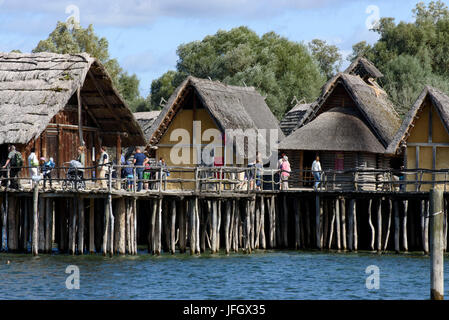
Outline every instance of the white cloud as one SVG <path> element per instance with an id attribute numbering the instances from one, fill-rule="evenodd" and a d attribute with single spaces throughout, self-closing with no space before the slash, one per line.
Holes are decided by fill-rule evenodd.
<path id="1" fill-rule="evenodd" d="M 68 6 L 73 5 L 79 8 L 81 24 L 93 23 L 99 26 L 119 26 L 124 27 L 137 26 L 149 23 L 157 19 L 167 17 L 199 18 L 214 19 L 218 17 L 244 17 L 250 19 L 265 19 L 267 15 L 271 17 L 292 10 L 304 10 L 325 7 L 331 5 L 343 5 L 343 1 L 333 0 L 280 0 L 276 1 L 264 0 L 228 0 L 224 1 L 214 0 L 131 0 L 127 1 L 111 0 L 84 0 L 63 2 L 55 0 L 42 1 L 28 0 L 0 0 L 5 2 L 0 12 L 7 12 L 19 15 L 28 12 L 47 15 L 54 19 L 65 20 L 70 15 L 65 13 Z"/>

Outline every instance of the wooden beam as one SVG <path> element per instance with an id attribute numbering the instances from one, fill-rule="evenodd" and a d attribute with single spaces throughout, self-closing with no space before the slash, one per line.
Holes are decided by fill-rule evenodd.
<path id="1" fill-rule="evenodd" d="M 81 92 L 80 85 L 77 90 L 77 94 L 78 114 L 78 127 L 79 135 L 80 145 L 83 146 L 85 145 L 83 136 L 82 119 L 82 108 L 81 97 L 80 90 Z"/>
<path id="2" fill-rule="evenodd" d="M 88 72 L 89 76 L 93 83 L 95 87 L 98 91 L 104 102 L 106 106 L 117 121 L 119 125 L 122 129 L 124 131 L 126 131 L 126 129 L 123 124 L 123 123 L 120 118 L 116 115 L 116 110 L 112 107 L 105 94 L 103 89 L 101 87 L 96 78 L 90 70 Z"/>

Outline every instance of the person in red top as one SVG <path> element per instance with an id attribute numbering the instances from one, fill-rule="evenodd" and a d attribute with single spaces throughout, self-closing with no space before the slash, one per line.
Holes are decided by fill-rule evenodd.
<path id="1" fill-rule="evenodd" d="M 284 156 L 282 159 L 281 168 L 280 166 L 281 174 L 281 190 L 288 190 L 288 179 L 290 175 L 291 169 L 289 161 L 287 156 Z"/>

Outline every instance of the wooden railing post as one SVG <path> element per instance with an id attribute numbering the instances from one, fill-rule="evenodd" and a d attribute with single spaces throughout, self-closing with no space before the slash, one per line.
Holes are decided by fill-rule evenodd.
<path id="1" fill-rule="evenodd" d="M 112 188 L 112 167 L 110 164 L 108 167 L 108 174 L 109 172 L 108 179 L 108 189 L 109 193 L 111 192 Z"/>
<path id="2" fill-rule="evenodd" d="M 136 193 L 137 191 L 137 171 L 135 165 L 133 168 L 133 186 L 132 184 L 133 193 Z"/>

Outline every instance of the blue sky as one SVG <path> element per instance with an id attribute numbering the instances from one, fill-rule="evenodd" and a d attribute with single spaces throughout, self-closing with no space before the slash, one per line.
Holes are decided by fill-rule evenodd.
<path id="1" fill-rule="evenodd" d="M 376 42 L 377 35 L 366 27 L 378 17 L 393 17 L 398 21 L 413 21 L 412 10 L 419 0 L 279 0 L 275 1 L 263 0 L 132 0 L 125 1 L 111 0 L 70 0 L 66 1 L 56 0 L 0 0 L 0 51 L 8 52 L 14 49 L 29 52 L 55 28 L 57 20 L 64 21 L 73 15 L 79 18 L 81 26 L 85 27 L 92 23 L 97 34 L 108 39 L 111 58 L 116 58 L 124 69 L 131 73 L 136 73 L 141 81 L 141 95 L 146 96 L 149 92 L 151 81 L 170 69 L 175 69 L 177 57 L 176 49 L 179 44 L 202 39 L 207 35 L 216 33 L 219 29 L 228 30 L 234 27 L 245 25 L 261 35 L 272 30 L 294 41 L 307 42 L 317 37 L 338 46 L 344 57 L 351 52 L 351 48 L 354 43 L 364 40 L 370 43 Z M 423 0 L 427 4 L 430 0 Z"/>

